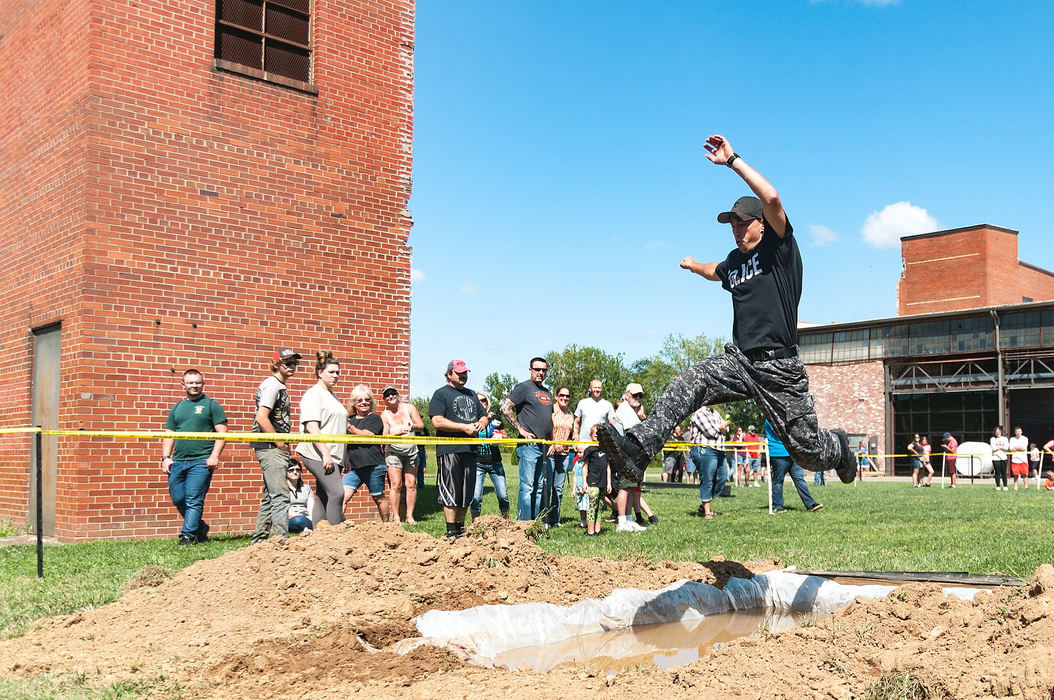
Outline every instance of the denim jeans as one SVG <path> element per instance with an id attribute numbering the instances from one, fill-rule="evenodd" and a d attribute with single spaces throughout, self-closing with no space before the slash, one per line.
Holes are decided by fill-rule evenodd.
<path id="1" fill-rule="evenodd" d="M 818 471 L 814 473 L 814 485 L 826 485 L 826 472 L 822 471 Z"/>
<path id="2" fill-rule="evenodd" d="M 499 511 L 503 514 L 508 514 L 510 505 L 507 492 L 506 477 L 503 463 L 489 464 L 477 463 L 474 495 L 470 505 L 470 511 L 474 517 L 480 515 L 482 508 L 482 498 L 485 478 L 489 474 L 499 505 Z"/>
<path id="3" fill-rule="evenodd" d="M 516 449 L 519 465 L 518 520 L 533 520 L 539 517 L 542 511 L 542 494 L 544 490 L 548 460 L 545 454 L 545 447 L 538 443 L 521 443 Z"/>
<path id="4" fill-rule="evenodd" d="M 288 531 L 294 534 L 312 530 L 313 528 L 310 518 L 301 515 L 288 519 Z"/>
<path id="5" fill-rule="evenodd" d="M 212 470 L 207 467 L 205 459 L 196 461 L 176 461 L 171 464 L 168 482 L 171 500 L 185 521 L 179 536 L 195 538 L 202 523 L 203 504 L 211 482 Z"/>
<path id="6" fill-rule="evenodd" d="M 712 501 L 715 496 L 719 496 L 724 487 L 727 476 L 725 465 L 725 451 L 710 448 L 692 447 L 689 453 L 690 458 L 696 466 L 699 476 L 699 499 L 703 502 Z"/>
<path id="7" fill-rule="evenodd" d="M 817 503 L 812 497 L 807 487 L 804 477 L 804 470 L 788 457 L 784 457 L 770 456 L 772 471 L 772 502 L 775 509 L 784 508 L 783 488 L 784 480 L 789 471 L 793 483 L 805 507 L 810 508 Z"/>
<path id="8" fill-rule="evenodd" d="M 547 512 L 546 524 L 553 525 L 559 525 L 563 490 L 566 480 L 567 469 L 572 458 L 570 454 L 566 455 L 555 455 L 547 459 L 546 472 L 546 487 L 542 496 L 541 512 Z"/>

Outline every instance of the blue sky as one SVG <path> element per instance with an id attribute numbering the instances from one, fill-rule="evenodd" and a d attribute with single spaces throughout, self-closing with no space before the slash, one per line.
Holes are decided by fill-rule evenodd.
<path id="1" fill-rule="evenodd" d="M 480 387 L 487 372 L 510 372 L 523 379 L 529 358 L 574 343 L 624 353 L 628 363 L 656 352 L 666 334 L 730 336 L 732 306 L 721 286 L 677 268 L 681 257 L 720 261 L 734 245 L 730 230 L 714 218 L 748 189 L 735 174 L 704 159 L 702 143 L 711 132 L 726 135 L 738 153 L 776 186 L 797 233 L 806 270 L 800 320 L 825 323 L 895 316 L 901 235 L 986 223 L 1019 230 L 1019 259 L 1053 270 L 1051 226 L 1039 214 L 1054 180 L 1053 8 L 1050 2 L 706 1 L 639 2 L 420 0 L 417 10 L 414 167 L 411 395 L 431 395 L 450 357 L 463 357 L 473 371 L 469 386 Z"/>

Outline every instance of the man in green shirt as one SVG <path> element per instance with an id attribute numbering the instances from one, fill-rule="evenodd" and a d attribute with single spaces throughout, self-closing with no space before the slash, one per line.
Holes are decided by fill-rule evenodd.
<path id="1" fill-rule="evenodd" d="M 190 545 L 207 540 L 209 526 L 201 519 L 205 497 L 225 444 L 223 440 L 186 440 L 165 437 L 162 442 L 161 470 L 168 476 L 168 485 L 172 500 L 184 521 L 179 537 L 179 545 Z M 187 396 L 171 408 L 165 426 L 166 430 L 174 432 L 204 433 L 208 432 L 227 433 L 227 418 L 220 404 L 203 394 L 204 380 L 199 370 L 189 369 L 183 373 L 181 385 Z"/>

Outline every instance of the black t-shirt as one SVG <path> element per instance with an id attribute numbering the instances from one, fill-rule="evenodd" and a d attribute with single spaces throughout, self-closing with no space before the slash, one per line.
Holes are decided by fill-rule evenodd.
<path id="1" fill-rule="evenodd" d="M 438 415 L 459 423 L 473 423 L 486 414 L 474 391 L 466 388 L 456 389 L 447 384 L 435 391 L 429 405 L 429 415 L 434 417 Z M 471 444 L 436 445 L 436 456 L 462 452 L 475 452 L 476 445 Z M 451 437 L 464 438 L 468 436 L 464 433 L 440 430 L 436 429 L 436 437 Z"/>
<path id="2" fill-rule="evenodd" d="M 511 392 L 508 397 L 515 407 L 519 424 L 540 440 L 552 440 L 552 432 L 553 398 L 549 389 L 529 380 L 519 383 Z"/>
<path id="3" fill-rule="evenodd" d="M 380 444 L 368 444 L 364 445 L 349 443 L 346 448 L 345 459 L 350 468 L 370 467 L 385 463 Z M 383 434 L 383 422 L 379 414 L 372 413 L 360 418 L 351 415 L 348 420 L 349 425 L 361 430 L 366 430 L 378 435 Z"/>
<path id="4" fill-rule="evenodd" d="M 782 239 L 773 232 L 771 224 L 765 220 L 763 238 L 750 253 L 744 254 L 735 248 L 715 269 L 724 289 L 732 293 L 733 309 L 733 343 L 742 350 L 791 348 L 797 344 L 798 305 L 801 297 L 803 268 L 800 254 L 789 220 L 786 225 L 786 234 Z"/>
<path id="5" fill-rule="evenodd" d="M 598 446 L 591 446 L 584 451 L 582 458 L 586 463 L 586 482 L 587 486 L 605 489 L 607 485 L 607 477 L 608 459 L 605 452 L 600 451 Z"/>

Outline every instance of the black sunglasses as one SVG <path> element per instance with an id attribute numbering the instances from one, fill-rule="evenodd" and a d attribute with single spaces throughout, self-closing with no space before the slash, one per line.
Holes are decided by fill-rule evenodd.
<path id="1" fill-rule="evenodd" d="M 540 372 L 548 372 L 547 368 L 541 368 L 531 367 L 530 369 L 531 371 Z"/>

